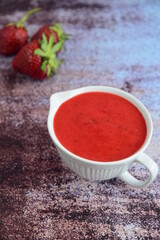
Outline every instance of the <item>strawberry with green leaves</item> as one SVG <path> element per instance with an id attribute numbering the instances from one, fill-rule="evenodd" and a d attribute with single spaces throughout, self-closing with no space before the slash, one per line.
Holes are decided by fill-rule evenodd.
<path id="1" fill-rule="evenodd" d="M 54 38 L 54 43 L 52 44 L 56 44 L 57 42 L 61 42 L 62 44 L 62 48 L 60 50 L 64 48 L 64 42 L 68 39 L 70 35 L 65 33 L 62 28 L 60 24 L 61 23 L 56 23 L 55 25 L 49 24 L 51 25 L 45 25 L 40 28 L 33 36 L 31 39 L 31 41 L 37 39 L 42 39 L 42 35 L 45 34 L 48 40 L 52 34 Z"/>
<path id="2" fill-rule="evenodd" d="M 55 74 L 59 66 L 62 61 L 57 59 L 56 54 L 61 48 L 63 43 L 59 42 L 54 45 L 53 46 L 54 40 L 54 38 L 52 34 L 50 37 L 48 42 L 46 35 L 44 33 L 42 36 L 42 40 L 34 40 L 22 48 L 14 58 L 12 63 L 13 69 L 19 72 L 27 75 L 34 79 L 43 79 L 50 76 L 51 73 Z"/>
<path id="3" fill-rule="evenodd" d="M 29 16 L 33 13 L 34 13 L 40 10 L 40 8 L 36 8 L 27 12 L 21 20 L 16 22 L 10 23 L 7 25 L 3 26 L 2 30 L 1 28 L 0 31 L 0 54 L 7 56 L 17 53 L 23 46 L 27 44 L 28 38 L 28 36 L 26 28 L 25 29 L 24 24 Z"/>

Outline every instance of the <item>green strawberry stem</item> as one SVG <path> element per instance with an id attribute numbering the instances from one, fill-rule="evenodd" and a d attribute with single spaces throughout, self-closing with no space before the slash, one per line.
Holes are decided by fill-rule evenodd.
<path id="1" fill-rule="evenodd" d="M 41 10 L 41 8 L 37 8 L 33 9 L 27 12 L 24 16 L 21 21 L 23 23 L 27 20 L 30 15 Z"/>
<path id="2" fill-rule="evenodd" d="M 27 12 L 20 21 L 9 23 L 8 26 L 15 25 L 16 25 L 17 28 L 22 27 L 24 27 L 24 24 L 28 18 L 31 14 L 37 12 L 41 10 L 41 8 L 36 8 L 34 9 L 33 9 Z"/>
<path id="3" fill-rule="evenodd" d="M 40 46 L 41 48 L 35 50 L 34 53 L 36 55 L 38 55 L 42 57 L 42 61 L 41 70 L 45 72 L 48 78 L 50 76 L 51 72 L 55 75 L 59 66 L 63 60 L 60 60 L 56 58 L 56 54 L 62 47 L 62 43 L 61 41 L 54 45 L 53 46 L 54 40 L 54 38 L 52 34 L 50 37 L 48 42 L 45 34 L 42 35 L 42 39 L 40 42 Z"/>

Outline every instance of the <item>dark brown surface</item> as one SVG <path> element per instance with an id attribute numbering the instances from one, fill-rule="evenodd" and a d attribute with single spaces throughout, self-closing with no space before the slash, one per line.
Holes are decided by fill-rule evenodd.
<path id="1" fill-rule="evenodd" d="M 159 150 L 160 134 L 160 23 L 160 5 L 159 1 L 118 1 L 55 1 L 2 1 L 0 3 L 0 24 L 16 20 L 23 15 L 25 10 L 35 7 L 42 6 L 44 10 L 30 18 L 28 24 L 30 36 L 44 23 L 60 21 L 66 31 L 73 35 L 72 40 L 68 41 L 66 45 L 67 50 L 60 56 L 65 60 L 56 76 L 44 81 L 34 81 L 25 76 L 13 72 L 11 68 L 12 58 L 0 57 L 0 201 L 0 240 L 19 240 L 23 239 L 30 240 L 65 240 L 80 239 L 93 240 L 116 239 L 120 240 L 141 239 L 160 239 L 160 179 L 159 174 L 156 179 L 148 188 L 140 190 L 130 188 L 117 179 L 94 183 L 81 179 L 64 166 L 48 134 L 46 123 L 49 107 L 49 98 L 52 93 L 88 85 L 105 85 L 117 87 L 130 92 L 142 101 L 149 110 L 153 119 L 154 131 L 152 141 L 146 152 L 159 164 L 160 154 Z M 132 167 L 132 173 L 139 178 L 144 178 L 148 176 L 147 171 L 140 165 Z"/>

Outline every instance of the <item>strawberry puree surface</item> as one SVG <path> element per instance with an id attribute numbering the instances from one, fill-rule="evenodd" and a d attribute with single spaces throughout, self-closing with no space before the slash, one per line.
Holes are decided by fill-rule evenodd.
<path id="1" fill-rule="evenodd" d="M 105 162 L 108 161 L 114 161 L 126 158 L 137 152 L 144 142 L 146 137 L 146 123 L 141 113 L 133 104 L 121 97 L 110 93 L 93 92 L 91 93 L 84 93 L 70 99 L 60 106 L 55 116 L 53 124 L 56 135 L 63 146 L 71 152 L 81 157 L 92 160 Z"/>

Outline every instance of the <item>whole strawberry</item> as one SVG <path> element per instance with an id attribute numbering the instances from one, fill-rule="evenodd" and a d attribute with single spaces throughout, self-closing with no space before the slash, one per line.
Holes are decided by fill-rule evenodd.
<path id="1" fill-rule="evenodd" d="M 41 42 L 40 40 L 34 40 L 22 48 L 14 58 L 12 64 L 13 68 L 17 71 L 27 75 L 35 79 L 43 79 L 47 77 L 52 73 L 55 74 L 62 60 L 58 60 L 56 57 L 56 53 L 61 47 L 61 42 L 58 43 L 53 46 L 53 44 L 54 40 L 52 34 L 50 37 L 48 42 L 47 39 L 45 35 L 43 34 Z"/>
<path id="2" fill-rule="evenodd" d="M 55 25 L 51 24 L 42 26 L 36 33 L 32 36 L 31 41 L 37 39 L 42 39 L 42 35 L 45 34 L 48 40 L 52 34 L 54 38 L 54 43 L 52 44 L 56 44 L 57 42 L 61 42 L 62 48 L 60 50 L 64 47 L 64 44 L 65 40 L 68 40 L 69 34 L 66 34 L 61 27 L 60 23 L 56 23 Z"/>
<path id="3" fill-rule="evenodd" d="M 31 14 L 40 10 L 40 8 L 36 8 L 36 9 L 31 10 L 25 14 L 23 18 L 20 21 L 14 22 L 4 26 L 1 30 L 0 28 L 0 54 L 7 56 L 17 53 L 23 46 L 27 44 L 28 39 L 28 35 L 25 26 L 24 28 L 24 24 L 27 19 Z"/>

